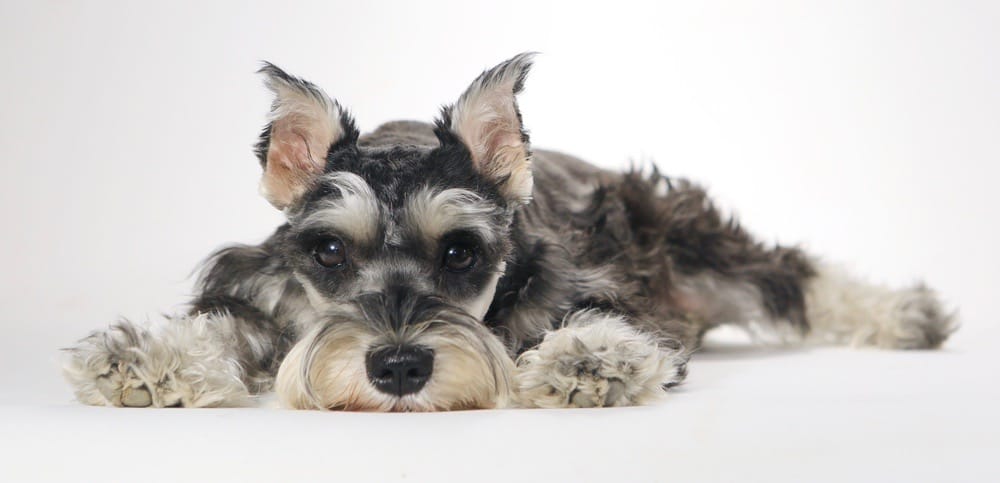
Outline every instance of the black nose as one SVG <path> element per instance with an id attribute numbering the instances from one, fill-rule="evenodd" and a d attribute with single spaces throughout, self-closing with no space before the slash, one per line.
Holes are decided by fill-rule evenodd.
<path id="1" fill-rule="evenodd" d="M 427 348 L 416 346 L 394 346 L 379 349 L 368 353 L 366 359 L 366 367 L 369 379 L 378 390 L 384 393 L 400 396 L 417 392 L 423 387 L 432 374 L 433 369 L 434 355 L 433 351 Z"/>

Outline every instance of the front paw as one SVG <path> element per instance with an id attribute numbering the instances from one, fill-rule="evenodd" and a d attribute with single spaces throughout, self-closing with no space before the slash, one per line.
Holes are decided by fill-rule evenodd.
<path id="1" fill-rule="evenodd" d="M 224 348 L 213 341 L 206 327 L 206 321 L 196 318 L 175 320 L 156 333 L 127 322 L 116 324 L 106 331 L 94 333 L 66 351 L 68 355 L 63 370 L 65 377 L 73 387 L 77 399 L 85 404 L 124 407 L 200 407 L 245 405 L 250 395 L 239 378 L 239 369 L 231 359 L 223 356 Z"/>
<path id="2" fill-rule="evenodd" d="M 148 359 L 148 341 L 150 337 L 149 332 L 125 321 L 102 332 L 94 333 L 67 350 L 68 356 L 63 368 L 64 375 L 73 387 L 78 400 L 87 404 L 127 407 L 167 406 L 176 401 L 166 401 L 157 389 L 160 381 L 149 380 L 149 371 L 143 370 L 152 363 Z"/>
<path id="3" fill-rule="evenodd" d="M 100 404 L 122 407 L 147 407 L 154 406 L 159 407 L 180 406 L 180 399 L 174 391 L 164 390 L 166 381 L 144 381 L 136 372 L 137 365 L 135 361 L 118 361 L 110 365 L 107 372 L 97 376 L 93 381 L 93 385 L 104 399 L 98 398 L 96 394 L 91 394 L 86 397 L 79 397 L 82 401 L 92 404 Z"/>
<path id="4" fill-rule="evenodd" d="M 591 311 L 583 311 L 572 315 L 564 328 L 548 333 L 537 347 L 524 353 L 518 358 L 517 377 L 519 403 L 523 406 L 548 408 L 625 406 L 646 404 L 655 400 L 664 394 L 664 388 L 678 384 L 686 374 L 687 355 L 679 345 L 656 340 L 630 326 L 622 317 Z"/>

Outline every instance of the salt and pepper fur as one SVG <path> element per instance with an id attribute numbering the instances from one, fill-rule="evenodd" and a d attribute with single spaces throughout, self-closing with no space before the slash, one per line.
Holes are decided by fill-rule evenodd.
<path id="1" fill-rule="evenodd" d="M 516 103 L 533 57 L 524 53 L 482 73 L 434 125 L 408 121 L 391 122 L 361 137 L 350 115 L 320 89 L 269 64 L 260 70 L 276 98 L 256 151 L 263 167 L 262 192 L 288 220 L 263 244 L 225 247 L 206 261 L 189 313 L 152 326 L 122 321 L 67 348 L 64 373 L 81 403 L 110 406 L 205 407 L 249 405 L 257 394 L 275 390 L 282 405 L 289 408 L 388 411 L 423 411 L 503 407 L 584 407 L 638 405 L 654 402 L 686 377 L 688 359 L 708 330 L 726 323 L 793 339 L 904 349 L 937 348 L 957 326 L 934 293 L 923 286 L 898 290 L 867 284 L 795 248 L 768 246 L 755 240 L 733 220 L 722 216 L 702 189 L 687 181 L 661 175 L 655 168 L 621 173 L 606 171 L 561 153 L 532 149 Z M 416 347 L 433 354 L 433 374 L 418 391 L 400 396 L 378 391 L 367 372 L 366 356 L 382 349 Z M 475 262 L 467 271 L 447 271 L 441 263 L 447 247 L 458 241 L 475 247 Z M 349 260 L 335 269 L 319 265 L 313 254 L 317 241 L 341 239 Z"/>

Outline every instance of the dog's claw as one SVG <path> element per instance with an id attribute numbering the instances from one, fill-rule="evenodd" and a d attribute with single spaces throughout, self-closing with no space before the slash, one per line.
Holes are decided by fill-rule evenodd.
<path id="1" fill-rule="evenodd" d="M 626 387 L 625 383 L 618 379 L 608 379 L 606 382 L 606 388 L 602 391 L 589 391 L 574 390 L 571 394 L 569 401 L 570 405 L 582 408 L 601 407 L 613 407 L 625 395 Z"/>
<path id="2" fill-rule="evenodd" d="M 110 374 L 97 377 L 95 384 L 100 393 L 109 401 L 113 401 L 118 398 L 115 393 L 118 385 L 112 378 Z"/>
<path id="3" fill-rule="evenodd" d="M 127 387 L 123 389 L 121 396 L 121 404 L 125 407 L 147 407 L 152 405 L 152 398 L 150 393 L 144 385 L 139 387 Z"/>
<path id="4" fill-rule="evenodd" d="M 624 396 L 626 387 L 623 381 L 616 379 L 612 379 L 608 381 L 608 388 L 603 403 L 604 406 L 612 406 L 620 399 Z"/>
<path id="5" fill-rule="evenodd" d="M 95 382 L 95 386 L 108 401 L 115 406 L 126 407 L 148 407 L 153 404 L 152 396 L 146 385 L 137 381 L 127 382 L 123 383 L 122 378 L 121 367 L 113 367 L 111 372 L 98 377 Z M 125 373 L 130 373 L 127 368 Z"/>

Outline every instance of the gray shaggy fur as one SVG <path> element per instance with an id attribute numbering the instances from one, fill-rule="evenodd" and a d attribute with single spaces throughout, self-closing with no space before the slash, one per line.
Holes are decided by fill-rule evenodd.
<path id="1" fill-rule="evenodd" d="M 687 376 L 687 359 L 709 329 L 727 323 L 831 341 L 895 348 L 937 348 L 955 328 L 954 320 L 929 289 L 891 290 L 857 281 L 795 248 L 766 245 L 756 240 L 735 221 L 720 214 L 702 188 L 686 180 L 667 177 L 655 169 L 611 172 L 555 151 L 531 150 L 515 97 L 522 87 L 533 57 L 525 53 L 484 72 L 435 124 L 410 121 L 390 122 L 359 138 L 352 118 L 319 88 L 268 64 L 262 71 L 278 98 L 256 149 L 274 202 L 288 218 L 263 244 L 227 247 L 206 260 L 190 312 L 156 328 L 140 328 L 127 321 L 92 335 L 69 350 L 65 373 L 81 401 L 90 404 L 125 406 L 228 406 L 245 404 L 252 395 L 275 389 L 289 407 L 409 411 L 517 405 L 528 407 L 611 406 L 648 403 Z M 310 143 L 330 139 L 328 153 L 316 153 Z"/>

